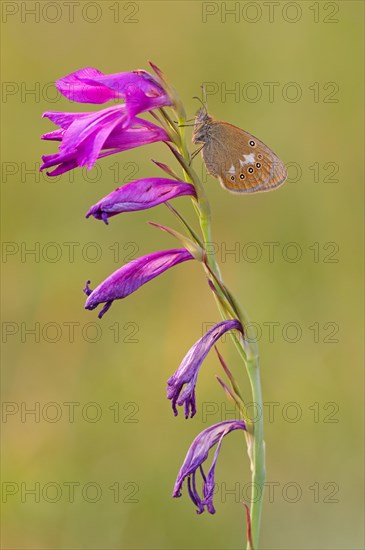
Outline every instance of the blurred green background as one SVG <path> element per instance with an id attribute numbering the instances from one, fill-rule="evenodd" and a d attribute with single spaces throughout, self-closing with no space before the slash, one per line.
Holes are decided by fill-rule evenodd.
<path id="1" fill-rule="evenodd" d="M 204 363 L 197 386 L 198 413 L 192 421 L 173 417 L 164 386 L 189 348 L 219 316 L 199 266 L 191 262 L 174 268 L 122 302 L 117 302 L 100 322 L 95 312 L 85 311 L 82 289 L 88 277 L 94 286 L 122 264 L 141 254 L 177 246 L 173 239 L 146 224 L 148 220 L 178 227 L 165 207 L 113 218 L 109 226 L 83 216 L 90 206 L 120 184 L 132 178 L 163 174 L 149 161 L 175 162 L 161 143 L 104 159 L 90 172 L 79 170 L 55 179 L 33 172 L 42 155 L 56 152 L 56 144 L 41 142 L 39 136 L 54 127 L 40 116 L 45 110 L 75 111 L 95 108 L 73 104 L 54 93 L 53 81 L 86 65 L 110 73 L 148 67 L 149 58 L 164 70 L 181 95 L 190 117 L 196 112 L 201 83 L 209 83 L 209 108 L 212 115 L 244 128 L 268 144 L 289 166 L 289 182 L 277 192 L 238 197 L 223 191 L 216 180 L 204 177 L 212 206 L 214 238 L 224 278 L 261 330 L 260 345 L 266 420 L 267 478 L 261 544 L 264 549 L 363 549 L 363 421 L 362 318 L 363 100 L 363 2 L 82 2 L 74 2 L 2 2 L 2 136 L 3 324 L 2 427 L 3 549 L 236 549 L 244 547 L 245 521 L 242 505 L 250 479 L 244 441 L 238 432 L 226 438 L 217 466 L 216 516 L 197 515 L 185 489 L 181 500 L 170 499 L 176 474 L 194 437 L 209 424 L 234 417 L 214 376 L 222 372 L 213 352 Z M 247 380 L 236 351 L 228 338 L 219 347 L 249 398 Z M 174 205 L 196 226 L 189 198 L 177 199 Z"/>

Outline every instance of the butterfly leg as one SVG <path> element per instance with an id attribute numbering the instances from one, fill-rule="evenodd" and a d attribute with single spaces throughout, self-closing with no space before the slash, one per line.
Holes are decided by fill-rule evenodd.
<path id="1" fill-rule="evenodd" d="M 201 151 L 205 145 L 205 142 L 202 146 L 192 153 L 189 164 L 190 166 L 191 164 L 194 159 Z"/>
<path id="2" fill-rule="evenodd" d="M 180 124 L 179 121 L 177 121 L 173 120 L 174 123 L 179 127 L 195 126 L 195 124 Z M 190 119 L 185 120 L 185 122 L 189 123 L 190 122 L 195 121 L 195 117 Z"/>

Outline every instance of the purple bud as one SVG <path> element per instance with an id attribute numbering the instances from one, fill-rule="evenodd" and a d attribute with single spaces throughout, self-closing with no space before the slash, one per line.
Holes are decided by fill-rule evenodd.
<path id="1" fill-rule="evenodd" d="M 94 290 L 89 289 L 89 280 L 84 290 L 88 297 L 85 305 L 85 309 L 94 310 L 100 303 L 106 303 L 97 317 L 101 318 L 111 306 L 114 300 L 121 299 L 136 291 L 143 285 L 173 266 L 185 261 L 193 259 L 193 256 L 185 249 L 173 249 L 153 253 L 145 256 L 140 257 L 123 266 L 113 273 Z"/>
<path id="2" fill-rule="evenodd" d="M 190 184 L 185 182 L 163 178 L 146 178 L 133 181 L 115 190 L 102 199 L 96 204 L 92 206 L 86 215 L 87 218 L 92 215 L 97 219 L 101 219 L 108 225 L 108 218 L 120 213 L 142 210 L 150 208 L 177 197 L 186 195 L 197 196 L 194 187 Z"/>

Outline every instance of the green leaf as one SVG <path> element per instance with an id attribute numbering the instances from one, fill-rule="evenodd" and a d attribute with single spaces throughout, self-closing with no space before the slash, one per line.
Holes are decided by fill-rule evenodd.
<path id="1" fill-rule="evenodd" d="M 180 241 L 183 245 L 192 255 L 195 259 L 201 262 L 203 261 L 203 251 L 200 246 L 196 244 L 187 237 L 183 235 L 177 231 L 169 227 L 159 224 L 152 222 L 148 222 L 149 224 L 162 230 L 170 234 Z"/>

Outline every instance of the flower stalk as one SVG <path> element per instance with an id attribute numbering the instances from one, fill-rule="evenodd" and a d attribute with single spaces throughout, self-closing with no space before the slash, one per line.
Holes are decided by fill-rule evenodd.
<path id="1" fill-rule="evenodd" d="M 222 318 L 226 320 L 232 319 L 232 312 L 238 318 L 244 329 L 244 334 L 239 336 L 234 332 L 231 336 L 245 365 L 250 384 L 252 395 L 252 401 L 260 412 L 253 425 L 247 425 L 246 439 L 248 444 L 248 452 L 251 466 L 252 480 L 252 490 L 250 511 L 251 525 L 251 537 L 247 538 L 247 550 L 257 549 L 259 545 L 259 537 L 262 511 L 265 476 L 265 459 L 263 415 L 263 407 L 260 376 L 258 347 L 256 342 L 251 340 L 245 332 L 245 328 L 249 322 L 248 318 L 236 300 L 225 286 L 219 268 L 214 251 L 212 233 L 212 226 L 210 204 L 203 185 L 190 163 L 191 156 L 188 149 L 185 136 L 185 127 L 186 122 L 185 118 L 178 117 L 178 123 L 179 139 L 175 139 L 174 143 L 180 153 L 175 155 L 182 167 L 185 179 L 194 185 L 197 193 L 198 213 L 200 225 L 203 237 L 203 248 L 205 253 L 208 276 L 216 291 L 215 296 Z M 245 406 L 240 409 L 242 419 L 247 420 Z M 166 109 L 160 109 L 161 114 L 166 117 Z M 170 116 L 166 121 L 171 124 Z"/>

